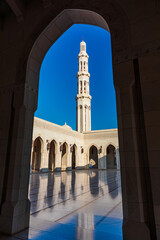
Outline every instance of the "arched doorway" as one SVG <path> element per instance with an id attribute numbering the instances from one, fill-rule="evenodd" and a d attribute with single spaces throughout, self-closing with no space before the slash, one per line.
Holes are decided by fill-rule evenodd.
<path id="1" fill-rule="evenodd" d="M 106 150 L 106 154 L 107 158 L 106 156 L 107 160 L 107 169 L 117 169 L 116 154 L 116 150 L 114 146 L 110 144 L 107 148 Z"/>
<path id="2" fill-rule="evenodd" d="M 114 67 L 117 96 L 118 122 L 122 129 L 119 133 L 122 152 L 126 153 L 121 155 L 121 161 L 124 165 L 122 173 L 123 198 L 127 207 L 124 210 L 124 222 L 126 237 L 131 235 L 128 231 L 139 233 L 139 240 L 145 231 L 152 232 L 148 226 L 148 222 L 154 224 L 153 217 L 149 215 L 152 209 L 152 192 L 151 186 L 155 187 L 151 179 L 155 177 L 155 171 L 149 169 L 147 152 L 148 154 L 153 148 L 157 149 L 158 143 L 155 139 L 155 134 L 159 134 L 157 129 L 152 135 L 147 130 L 147 135 L 142 133 L 147 123 L 143 120 L 144 115 L 143 104 L 149 117 L 152 115 L 156 105 L 158 109 L 158 101 L 149 101 L 145 93 L 151 89 L 149 93 L 154 96 L 155 91 L 152 86 L 158 89 L 157 73 L 155 70 L 155 65 L 157 54 L 152 58 L 151 51 L 143 51 L 139 55 L 133 45 L 133 58 L 131 53 L 132 51 L 131 44 L 134 40 L 135 34 L 130 35 L 130 29 L 127 27 L 131 21 L 132 14 L 126 14 L 128 6 L 123 7 L 119 6 L 117 2 L 105 2 L 103 15 L 105 19 L 109 21 L 110 27 L 113 33 L 112 41 L 113 51 L 113 61 L 116 63 Z M 9 203 L 13 214 L 10 214 L 7 228 L 2 232 L 11 233 L 15 233 L 25 228 L 30 224 L 25 220 L 29 218 L 29 206 L 27 198 L 21 199 L 20 188 L 24 186 L 25 196 L 27 196 L 28 190 L 26 183 L 29 178 L 29 163 L 26 169 L 25 182 L 23 173 L 24 165 L 26 168 L 26 163 L 25 159 L 30 157 L 31 135 L 33 119 L 33 115 L 36 108 L 38 82 L 39 68 L 40 70 L 41 60 L 49 47 L 54 41 L 51 36 L 56 39 L 70 26 L 76 22 L 81 23 L 95 24 L 103 28 L 103 22 L 98 14 L 98 18 L 91 12 L 83 15 L 83 10 L 71 10 L 67 9 L 67 11 L 78 11 L 78 14 L 67 14 L 68 20 L 66 16 L 62 18 L 56 17 L 59 12 L 64 6 L 60 7 L 58 11 L 53 4 L 53 11 L 48 11 L 49 14 L 42 14 L 42 8 L 37 6 L 38 2 L 31 8 L 27 6 L 24 23 L 21 24 L 24 31 L 23 24 L 25 24 L 26 36 L 24 44 L 17 44 L 13 51 L 8 50 L 11 54 L 4 54 L 9 64 L 16 64 L 10 71 L 7 87 L 11 83 L 16 87 L 10 98 L 7 91 L 7 97 L 3 101 L 6 109 L 1 116 L 2 121 L 1 130 L 6 126 L 12 130 L 9 135 L 6 131 L 4 137 L 8 140 L 8 147 L 5 149 L 6 141 L 2 141 L 3 146 L 1 151 L 5 151 L 2 160 L 7 162 L 2 164 L 5 167 L 2 169 L 1 194 L 4 198 L 1 208 L 2 215 L 1 220 L 5 219 L 5 215 L 8 211 L 6 202 Z M 13 216 L 18 212 L 13 210 L 18 207 L 19 200 L 23 203 L 26 210 L 23 216 L 16 218 Z M 86 3 L 87 9 L 95 11 L 101 9 L 102 3 L 100 0 L 95 6 L 92 2 Z M 13 24 L 14 40 L 18 43 L 24 39 L 19 38 L 19 30 L 16 34 L 17 25 Z M 133 157 L 133 164 L 132 169 L 126 167 L 126 155 Z M 56 27 L 55 31 L 51 31 L 47 26 L 54 16 L 58 23 L 49 25 Z M 36 29 L 34 24 L 30 24 L 30 19 L 31 13 L 39 17 L 36 22 Z M 141 181 L 134 181 L 136 188 L 130 188 L 130 182 L 134 180 L 136 176 L 140 176 Z M 159 111 L 156 112 L 153 121 L 150 126 L 155 129 Z M 148 84 L 142 84 L 143 80 L 143 76 L 151 81 L 152 87 L 148 88 Z M 157 192 L 153 189 L 154 203 L 157 208 Z M 144 153 L 137 151 L 137 146 L 141 146 L 144 142 Z M 134 219 L 128 212 L 133 212 L 135 208 L 137 213 Z M 151 78 L 146 69 L 151 61 L 154 66 L 149 67 Z M 17 147 L 20 139 L 21 144 L 19 147 L 20 157 L 17 157 Z M 27 71 L 27 79 L 26 76 L 26 64 L 29 56 L 28 65 L 31 71 Z M 130 123 L 130 132 L 126 126 L 126 116 Z M 10 181 L 18 186 L 15 194 L 11 194 L 15 188 L 14 184 L 10 185 Z M 140 26 L 136 21 L 135 28 L 135 32 L 139 31 Z M 70 8 L 74 8 L 72 1 L 66 5 Z M 17 72 L 22 74 L 13 74 L 17 65 L 18 67 Z M 81 2 L 77 3 L 77 8 L 82 8 Z M 151 206 L 151 209 L 146 208 L 148 201 Z M 35 43 L 36 38 L 41 34 L 41 38 Z M 15 62 L 11 61 L 11 56 L 15 56 Z M 151 56 L 148 56 L 143 59 L 143 54 L 148 55 L 148 52 Z M 43 31 L 46 26 L 48 35 Z M 141 127 L 135 128 L 135 122 Z M 5 199 L 8 195 L 13 197 L 10 199 Z M 110 14 L 117 17 L 110 19 Z M 28 55 L 33 45 L 32 54 Z M 2 76 L 9 76 L 2 71 Z M 159 217 L 157 217 L 156 222 L 158 227 Z M 147 38 L 143 43 L 143 47 L 147 42 Z M 141 63 L 137 62 L 141 56 Z M 148 160 L 152 160 L 151 153 Z M 14 149 L 13 153 L 7 150 Z M 18 169 L 16 162 L 20 163 Z M 9 43 L 6 43 L 6 51 Z M 143 165 L 145 158 L 146 166 Z M 134 50 L 137 57 L 134 57 Z M 16 201 L 18 204 L 11 204 Z M 13 52 L 17 52 L 17 57 Z M 21 83 L 20 88 L 17 83 Z M 143 215 L 143 219 L 138 218 Z M 17 174 L 20 176 L 17 180 Z M 5 28 L 10 25 L 6 24 Z M 26 139 L 29 144 L 26 144 Z M 129 139 L 129 144 L 126 144 Z M 142 88 L 143 97 L 141 93 Z M 15 220 L 17 224 L 14 224 Z"/>
<path id="3" fill-rule="evenodd" d="M 55 167 L 55 163 L 56 153 L 56 143 L 53 139 L 50 144 L 49 159 L 48 167 L 49 171 L 53 171 Z"/>
<path id="4" fill-rule="evenodd" d="M 62 155 L 61 164 L 61 170 L 66 170 L 67 166 L 67 162 L 68 150 L 68 146 L 66 142 L 62 144 L 64 145 L 61 146 Z"/>
<path id="5" fill-rule="evenodd" d="M 72 155 L 72 169 L 75 169 L 76 165 L 76 145 L 74 144 L 71 149 Z"/>
<path id="6" fill-rule="evenodd" d="M 39 137 L 35 139 L 33 149 L 32 164 L 32 170 L 35 171 L 39 171 L 40 169 L 41 164 L 42 148 L 42 139 Z"/>
<path id="7" fill-rule="evenodd" d="M 89 163 L 93 165 L 91 166 L 96 169 L 98 168 L 98 153 L 97 146 L 96 148 L 93 144 L 90 148 L 89 153 Z"/>

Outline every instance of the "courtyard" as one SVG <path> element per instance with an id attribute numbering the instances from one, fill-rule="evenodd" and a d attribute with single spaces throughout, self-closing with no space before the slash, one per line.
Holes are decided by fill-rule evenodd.
<path id="1" fill-rule="evenodd" d="M 74 170 L 72 171 L 41 173 L 33 173 L 30 175 L 29 198 L 31 203 L 30 218 L 30 228 L 11 237 L 7 237 L 1 236 L 1 239 L 7 240 L 30 239 L 38 240 L 59 239 L 105 239 L 119 240 L 122 239 L 122 208 L 121 195 L 120 170 Z"/>

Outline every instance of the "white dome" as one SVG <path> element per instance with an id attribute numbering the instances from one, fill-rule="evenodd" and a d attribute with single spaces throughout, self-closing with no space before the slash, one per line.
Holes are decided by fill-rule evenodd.
<path id="1" fill-rule="evenodd" d="M 82 45 L 86 45 L 86 44 L 83 39 L 80 44 Z"/>
<path id="2" fill-rule="evenodd" d="M 85 51 L 86 53 L 86 44 L 83 39 L 82 42 L 80 44 L 80 51 Z"/>
<path id="3" fill-rule="evenodd" d="M 65 121 L 65 123 L 62 127 L 66 129 L 72 130 L 72 128 L 68 125 L 66 123 Z"/>

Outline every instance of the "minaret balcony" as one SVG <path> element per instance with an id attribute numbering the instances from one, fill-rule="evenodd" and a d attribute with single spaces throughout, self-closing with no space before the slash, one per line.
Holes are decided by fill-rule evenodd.
<path id="1" fill-rule="evenodd" d="M 77 77 L 82 76 L 86 76 L 90 77 L 90 73 L 88 72 L 83 71 L 80 71 L 77 73 Z"/>
<path id="2" fill-rule="evenodd" d="M 83 93 L 81 94 L 77 94 L 75 99 L 77 100 L 78 99 L 83 98 L 87 98 L 91 100 L 92 98 L 90 94 L 86 93 L 87 94 Z"/>
<path id="3" fill-rule="evenodd" d="M 80 57 L 87 57 L 89 60 L 89 57 L 87 53 L 85 52 L 80 52 L 78 56 L 78 60 Z"/>

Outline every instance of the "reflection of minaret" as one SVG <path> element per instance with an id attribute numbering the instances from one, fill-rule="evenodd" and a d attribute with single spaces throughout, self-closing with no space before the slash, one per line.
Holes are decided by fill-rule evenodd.
<path id="1" fill-rule="evenodd" d="M 77 227 L 77 239 L 94 239 L 93 232 L 92 230 L 94 230 L 95 223 L 94 222 L 94 215 L 91 213 L 85 213 L 81 212 L 83 213 L 78 213 L 77 218 L 78 218 Z M 90 230 L 91 231 L 86 231 L 86 229 Z"/>
<path id="2" fill-rule="evenodd" d="M 91 96 L 89 93 L 89 81 L 90 75 L 88 71 L 88 59 L 89 57 L 87 53 L 86 52 L 86 44 L 82 39 L 82 41 L 80 44 L 80 52 L 78 56 L 79 63 L 79 67 L 77 75 L 78 83 L 76 100 L 77 102 L 77 130 L 78 132 L 91 131 Z"/>

